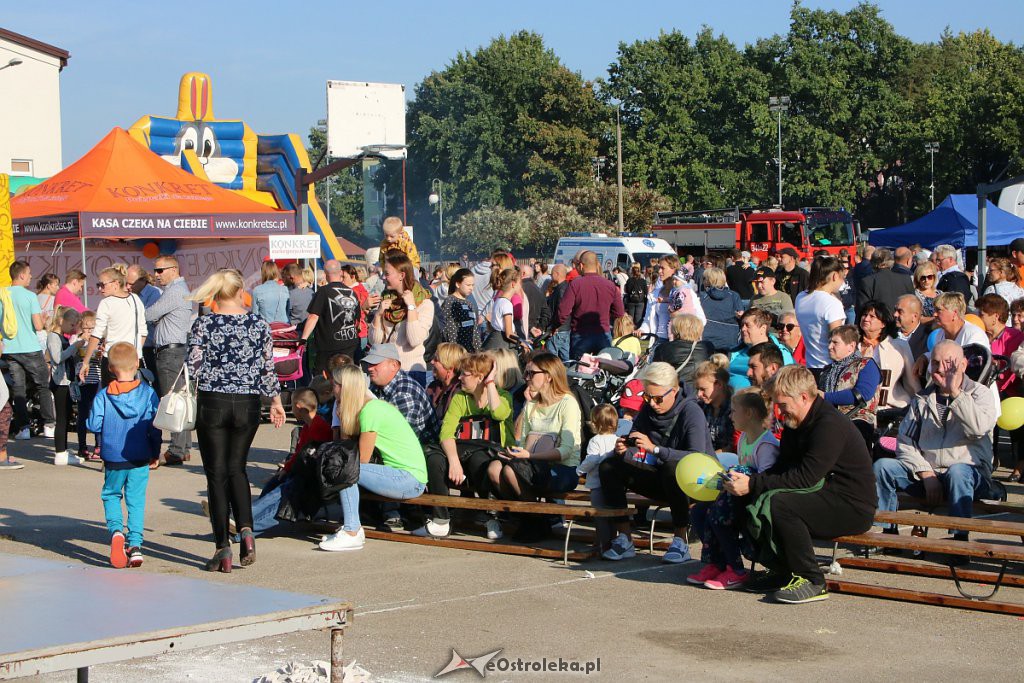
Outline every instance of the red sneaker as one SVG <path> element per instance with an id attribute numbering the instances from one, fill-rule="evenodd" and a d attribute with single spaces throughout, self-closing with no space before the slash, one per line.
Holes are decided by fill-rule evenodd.
<path id="1" fill-rule="evenodd" d="M 705 587 L 714 590 L 728 590 L 738 588 L 745 584 L 749 578 L 749 573 L 745 571 L 737 572 L 728 565 L 725 571 L 719 573 L 716 577 L 705 582 Z"/>
<path id="2" fill-rule="evenodd" d="M 128 557 L 125 548 L 125 535 L 121 532 L 113 532 L 110 547 L 110 562 L 113 567 L 118 569 L 127 567 L 128 562 Z"/>
<path id="3" fill-rule="evenodd" d="M 719 576 L 723 572 L 718 567 L 712 564 L 707 564 L 699 571 L 689 575 L 686 579 L 688 583 L 695 585 L 706 585 L 706 582 Z"/>

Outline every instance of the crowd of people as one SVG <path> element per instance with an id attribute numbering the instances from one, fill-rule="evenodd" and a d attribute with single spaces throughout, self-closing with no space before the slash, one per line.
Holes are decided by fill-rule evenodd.
<path id="1" fill-rule="evenodd" d="M 182 387 L 187 375 L 196 381 L 195 435 L 206 478 L 215 552 L 206 569 L 231 572 L 237 542 L 241 566 L 255 562 L 255 537 L 282 521 L 307 518 L 321 508 L 308 461 L 313 454 L 332 459 L 343 524 L 318 544 L 323 551 L 356 551 L 364 546 L 360 490 L 398 502 L 427 493 L 472 495 L 519 501 L 558 500 L 583 483 L 595 507 L 625 509 L 631 491 L 668 504 L 674 534 L 662 562 L 690 562 L 689 529 L 703 540 L 703 567 L 687 580 L 709 588 L 769 591 L 781 602 L 803 603 L 828 597 L 811 539 L 865 532 L 876 509 L 895 510 L 899 490 L 948 504 L 951 515 L 970 517 L 975 498 L 992 493 L 999 400 L 1020 394 L 1024 333 L 1024 239 L 1016 240 L 979 284 L 958 265 L 958 251 L 948 245 L 816 253 L 808 260 L 789 247 L 761 261 L 742 251 L 721 257 L 663 256 L 624 272 L 584 249 L 567 264 L 520 259 L 501 249 L 473 265 L 465 258 L 427 272 L 406 235 L 390 222 L 379 251 L 363 267 L 326 261 L 318 287 L 299 265 L 265 262 L 250 292 L 238 270 L 221 270 L 191 292 L 173 255 L 158 256 L 151 275 L 138 265 L 106 267 L 94 282 L 102 299 L 92 312 L 80 300 L 86 277 L 79 271 L 41 275 L 34 292 L 29 264 L 16 261 L 2 303 L 3 353 L 10 396 L 0 412 L 0 470 L 22 467 L 6 450 L 7 439 L 52 438 L 55 466 L 102 460 L 105 474 L 102 497 L 115 567 L 141 565 L 146 485 L 151 470 L 191 459 L 192 434 L 168 433 L 166 451 L 154 423 L 162 397 Z M 291 411 L 298 424 L 291 452 L 254 502 L 246 471 L 247 457 L 266 407 L 277 428 L 286 421 L 271 332 L 284 326 L 305 346 L 306 375 L 291 394 Z M 640 369 L 614 400 L 596 405 L 566 367 L 613 346 Z M 693 504 L 676 478 L 677 463 L 690 453 L 736 454 L 716 502 Z M 375 523 L 423 536 L 444 537 L 455 532 L 448 508 L 380 503 Z M 488 539 L 499 540 L 512 522 L 517 540 L 534 543 L 562 521 L 528 513 L 511 519 L 487 513 L 482 520 Z M 616 561 L 635 556 L 631 517 L 619 517 L 598 529 L 603 558 Z M 971 359 L 994 356 L 1008 359 L 989 379 L 968 377 Z M 1011 432 L 1015 464 L 1009 479 L 1021 477 L 1024 429 Z M 67 433 L 77 412 L 78 455 L 69 452 Z M 757 577 L 744 568 L 744 556 L 769 569 Z"/>

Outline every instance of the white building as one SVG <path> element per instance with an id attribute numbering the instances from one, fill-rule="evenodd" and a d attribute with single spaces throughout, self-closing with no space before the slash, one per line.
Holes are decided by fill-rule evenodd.
<path id="1" fill-rule="evenodd" d="M 0 172 L 16 176 L 50 177 L 63 169 L 62 158 L 61 114 L 59 76 L 70 56 L 67 51 L 16 33 L 0 28 L 0 89 L 3 105 L 0 109 Z"/>

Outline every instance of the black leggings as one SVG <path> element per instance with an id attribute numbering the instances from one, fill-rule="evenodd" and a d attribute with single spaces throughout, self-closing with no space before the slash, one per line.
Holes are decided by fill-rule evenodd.
<path id="1" fill-rule="evenodd" d="M 656 500 L 668 502 L 670 507 L 673 527 L 680 528 L 687 526 L 689 519 L 689 500 L 680 488 L 675 475 L 677 461 L 659 463 L 655 470 L 642 469 L 628 463 L 621 456 L 613 454 L 599 465 L 599 473 L 605 508 L 627 508 L 626 492 L 630 490 Z M 623 522 L 628 520 L 624 517 L 614 521 Z"/>
<path id="2" fill-rule="evenodd" d="M 94 400 L 98 392 L 99 388 L 99 384 L 80 384 L 80 399 L 78 405 L 78 417 L 77 422 L 78 444 L 79 454 L 84 456 L 87 446 L 87 436 L 89 432 L 86 427 L 86 423 L 91 411 Z M 98 445 L 98 438 L 94 437 L 95 444 Z"/>
<path id="3" fill-rule="evenodd" d="M 473 491 L 481 498 L 487 498 L 490 493 L 490 482 L 487 475 L 487 468 L 493 458 L 493 452 L 487 448 L 456 442 L 456 450 L 466 478 L 465 486 Z M 443 450 L 438 446 L 430 444 L 424 448 L 428 477 L 427 492 L 436 495 L 450 495 L 450 487 L 451 483 L 448 479 L 448 460 Z M 432 519 L 439 521 L 449 519 L 448 507 L 432 507 Z"/>
<path id="4" fill-rule="evenodd" d="M 229 513 L 233 512 L 237 529 L 253 527 L 250 487 L 246 472 L 248 453 L 260 423 L 260 396 L 248 394 L 233 394 L 200 391 L 197 398 L 197 417 L 196 430 L 201 457 L 207 480 L 211 522 L 217 549 L 230 547 L 231 541 L 228 532 Z"/>
<path id="5" fill-rule="evenodd" d="M 69 385 L 56 385 L 51 380 L 50 389 L 53 395 L 55 410 L 55 418 L 54 447 L 55 453 L 67 452 L 67 437 L 72 408 Z M 87 416 L 79 416 L 79 420 L 85 420 Z"/>

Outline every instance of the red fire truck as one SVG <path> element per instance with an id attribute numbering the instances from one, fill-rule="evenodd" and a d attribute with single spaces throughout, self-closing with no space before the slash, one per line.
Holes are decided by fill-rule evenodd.
<path id="1" fill-rule="evenodd" d="M 717 210 L 677 212 L 660 212 L 656 214 L 653 229 L 655 235 L 666 240 L 681 254 L 705 254 L 724 253 L 732 249 L 745 250 L 762 259 L 786 247 L 793 247 L 802 257 L 811 258 L 814 253 L 821 250 L 837 255 L 842 248 L 853 252 L 858 237 L 852 215 L 844 209 L 809 207 L 794 211 L 737 207 Z"/>

